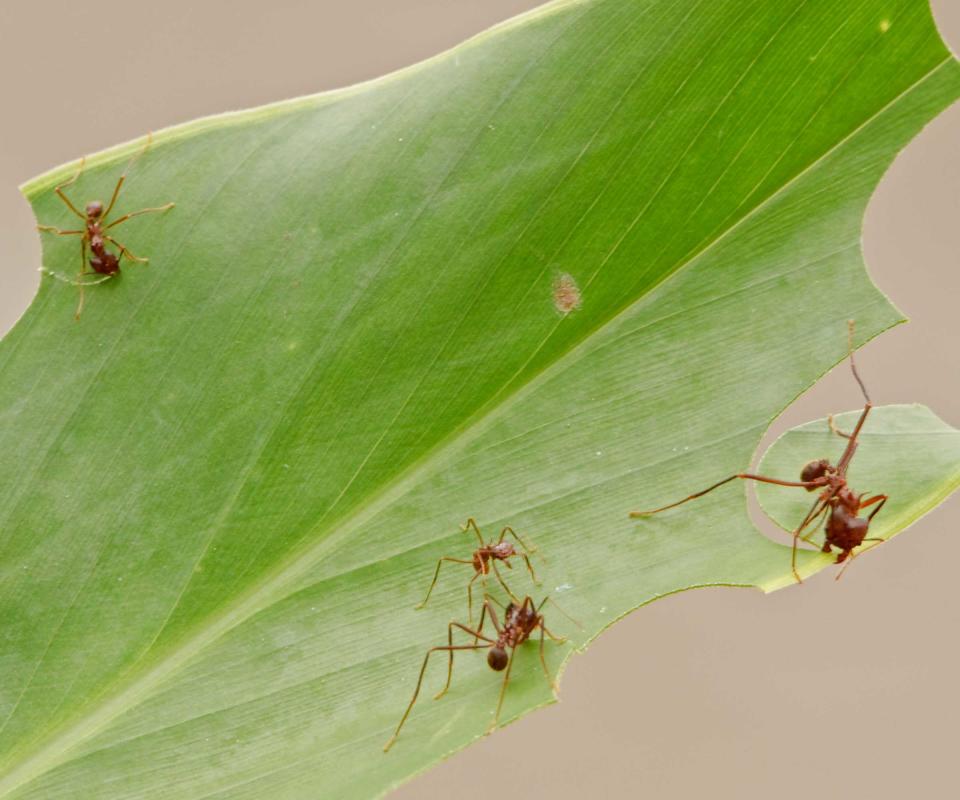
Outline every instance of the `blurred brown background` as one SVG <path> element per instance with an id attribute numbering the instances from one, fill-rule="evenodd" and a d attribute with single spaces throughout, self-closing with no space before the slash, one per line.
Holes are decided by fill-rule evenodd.
<path id="1" fill-rule="evenodd" d="M 955 765 L 960 698 L 960 594 L 955 577 L 960 566 L 960 500 L 954 498 L 919 523 L 915 532 L 869 555 L 836 584 L 829 575 L 768 597 L 745 590 L 701 590 L 660 601 L 613 627 L 569 666 L 562 687 L 562 703 L 532 715 L 472 747 L 394 794 L 394 798 L 570 798 L 588 796 L 673 798 L 958 797 Z M 0 18 L 0 223 L 0 332 L 7 330 L 25 309 L 37 285 L 40 248 L 31 213 L 15 188 L 22 181 L 61 162 L 191 118 L 354 83 L 427 57 L 502 19 L 537 5 L 537 0 L 240 0 L 35 2 L 3 2 Z M 960 374 L 956 360 L 960 283 L 960 103 L 941 116 L 901 155 L 871 202 L 863 238 L 873 278 L 913 320 L 871 343 L 861 355 L 861 370 L 879 403 L 922 401 L 955 426 L 960 426 Z M 832 411 L 857 407 L 861 401 L 845 369 L 830 375 L 779 419 L 772 433 Z M 933 0 L 934 13 L 953 52 L 960 52 L 960 2 Z M 102 88 L 85 95 L 85 79 Z"/>

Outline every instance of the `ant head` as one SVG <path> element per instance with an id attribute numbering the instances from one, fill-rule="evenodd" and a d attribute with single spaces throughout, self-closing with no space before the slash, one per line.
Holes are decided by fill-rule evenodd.
<path id="1" fill-rule="evenodd" d="M 488 653 L 487 659 L 489 667 L 496 671 L 501 671 L 506 668 L 508 661 L 508 657 L 504 648 L 498 645 L 494 645 Z"/>
<path id="2" fill-rule="evenodd" d="M 820 460 L 812 461 L 805 465 L 801 472 L 801 481 L 806 482 L 816 480 L 823 477 L 828 473 L 834 471 L 832 466 L 825 458 Z M 807 487 L 807 491 L 812 491 L 817 487 Z"/>
<path id="3" fill-rule="evenodd" d="M 86 212 L 87 216 L 95 219 L 100 217 L 103 211 L 103 204 L 99 201 L 91 201 L 86 206 Z"/>

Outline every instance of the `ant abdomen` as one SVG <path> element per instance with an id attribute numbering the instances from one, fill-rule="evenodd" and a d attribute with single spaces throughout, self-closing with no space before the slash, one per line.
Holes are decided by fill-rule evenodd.
<path id="1" fill-rule="evenodd" d="M 869 527 L 869 520 L 852 513 L 843 504 L 838 504 L 832 510 L 827 525 L 826 538 L 829 543 L 844 551 L 849 551 L 861 545 L 865 538 Z"/>
<path id="2" fill-rule="evenodd" d="M 105 249 L 100 253 L 95 253 L 90 259 L 90 265 L 95 272 L 106 275 L 116 275 L 119 271 L 119 258 Z"/>
<path id="3" fill-rule="evenodd" d="M 829 460 L 821 459 L 820 460 L 812 461 L 806 464 L 801 471 L 801 482 L 808 482 L 816 480 L 823 477 L 827 472 L 830 466 Z M 806 487 L 807 491 L 814 491 L 817 487 Z"/>
<path id="4" fill-rule="evenodd" d="M 508 657 L 504 648 L 498 646 L 494 646 L 489 650 L 487 658 L 488 664 L 490 668 L 496 671 L 501 671 L 505 669 L 508 663 Z"/>

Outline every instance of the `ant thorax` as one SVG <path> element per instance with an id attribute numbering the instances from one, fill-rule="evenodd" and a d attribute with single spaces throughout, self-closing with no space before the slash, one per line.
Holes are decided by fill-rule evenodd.
<path id="1" fill-rule="evenodd" d="M 492 559 L 507 561 L 517 553 L 512 543 L 504 541 L 482 547 L 475 551 L 473 557 L 473 564 L 476 571 L 485 575 L 490 573 L 490 566 L 489 561 Z"/>
<path id="2" fill-rule="evenodd" d="M 537 626 L 539 617 L 535 609 L 525 604 L 518 606 L 511 602 L 507 607 L 504 618 L 504 635 L 508 637 L 512 646 L 522 643 Z"/>
<path id="3" fill-rule="evenodd" d="M 513 556 L 516 552 L 512 543 L 506 541 L 502 541 L 495 544 L 490 547 L 490 553 L 494 558 L 503 559 L 507 559 Z"/>

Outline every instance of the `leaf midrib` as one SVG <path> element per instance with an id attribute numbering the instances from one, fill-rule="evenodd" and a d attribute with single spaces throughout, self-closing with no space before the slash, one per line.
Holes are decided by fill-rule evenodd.
<path id="1" fill-rule="evenodd" d="M 361 507 L 341 519 L 328 535 L 292 553 L 216 616 L 209 617 L 205 626 L 173 647 L 152 667 L 128 676 L 126 682 L 84 715 L 61 729 L 0 779 L 0 797 L 7 795 L 61 763 L 61 757 L 125 711 L 135 706 L 158 684 L 229 631 L 284 597 L 283 587 L 292 584 L 352 532 L 373 517 L 416 482 L 446 455 L 478 438 L 495 413 L 506 410 L 527 396 L 564 365 L 582 356 L 593 337 L 628 314 L 636 305 L 685 268 L 696 262 L 883 115 L 955 59 L 949 54 L 943 59 L 712 239 L 703 243 L 699 249 L 683 257 L 644 291 L 618 311 L 592 328 L 553 361 L 519 384 L 515 381 L 549 338 L 551 332 L 493 398 L 410 465 Z"/>

